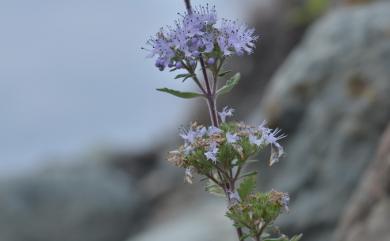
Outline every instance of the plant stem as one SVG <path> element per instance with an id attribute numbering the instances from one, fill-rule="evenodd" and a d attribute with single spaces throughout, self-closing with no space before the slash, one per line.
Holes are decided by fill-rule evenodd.
<path id="1" fill-rule="evenodd" d="M 192 14 L 192 9 L 190 0 L 185 0 L 185 2 L 186 8 L 189 14 Z"/>
<path id="2" fill-rule="evenodd" d="M 217 111 L 216 100 L 216 94 L 217 80 L 220 69 L 223 63 L 222 59 L 220 65 L 214 74 L 214 82 L 212 88 L 211 88 L 209 79 L 207 73 L 206 66 L 202 54 L 200 57 L 200 62 L 203 75 L 206 86 L 206 91 L 195 76 L 194 80 L 205 94 L 206 95 L 209 111 L 211 121 L 213 126 L 219 127 L 219 123 Z M 230 196 L 228 192 L 230 188 L 234 188 L 236 179 L 231 176 L 228 184 L 232 187 L 226 187 L 225 192 L 228 199 L 229 203 L 231 203 Z M 192 14 L 191 0 L 184 0 L 188 14 Z M 239 241 L 243 241 L 243 232 L 241 228 L 236 228 L 236 230 Z M 223 180 L 222 176 L 220 170 L 217 170 L 217 173 L 222 182 Z M 215 182 L 215 178 L 211 179 Z M 223 186 L 227 186 L 226 184 L 224 185 L 221 183 Z M 229 191 L 234 191 L 233 189 Z M 222 173 L 225 173 L 222 171 L 221 169 Z"/>
<path id="3" fill-rule="evenodd" d="M 207 99 L 209 110 L 210 116 L 213 126 L 219 127 L 218 115 L 217 117 L 216 100 L 215 95 L 212 90 L 211 87 L 209 79 L 207 73 L 206 67 L 204 61 L 203 56 L 200 56 L 200 62 L 202 71 L 206 86 L 207 95 Z"/>

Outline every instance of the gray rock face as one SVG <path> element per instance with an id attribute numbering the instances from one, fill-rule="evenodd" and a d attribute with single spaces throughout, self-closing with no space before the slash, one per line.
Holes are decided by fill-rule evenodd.
<path id="1" fill-rule="evenodd" d="M 75 165 L 71 167 L 63 167 L 25 177 L 8 179 L 0 183 L 0 240 L 13 241 L 115 241 L 124 240 L 132 230 L 131 227 L 136 228 L 135 221 L 142 210 L 138 193 L 132 189 L 132 180 L 125 174 L 101 164 L 89 164 L 87 165 Z"/>
<path id="2" fill-rule="evenodd" d="M 383 137 L 378 152 L 376 159 L 371 164 L 358 188 L 349 202 L 347 208 L 340 225 L 336 233 L 335 241 L 355 241 L 378 240 L 390 240 L 390 231 L 389 227 L 390 219 L 390 125 L 389 125 L 386 132 Z"/>
<path id="3" fill-rule="evenodd" d="M 376 3 L 368 5 L 337 10 L 327 15 L 311 28 L 302 43 L 290 56 L 274 77 L 264 99 L 263 106 L 266 118 L 272 123 L 286 130 L 289 135 L 286 146 L 287 156 L 281 164 L 265 174 L 267 188 L 275 188 L 290 192 L 292 196 L 291 213 L 281 220 L 281 225 L 293 232 L 304 232 L 304 240 L 330 240 L 331 235 L 361 175 L 374 155 L 379 138 L 390 118 L 390 3 Z"/>

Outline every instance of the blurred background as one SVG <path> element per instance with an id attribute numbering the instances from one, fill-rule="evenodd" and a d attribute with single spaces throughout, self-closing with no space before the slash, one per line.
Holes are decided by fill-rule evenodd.
<path id="1" fill-rule="evenodd" d="M 183 184 L 183 171 L 169 165 L 164 159 L 167 152 L 179 145 L 178 128 L 194 120 L 208 124 L 206 107 L 202 101 L 186 101 L 156 92 L 155 88 L 166 87 L 191 90 L 194 85 L 173 80 L 174 74 L 158 71 L 141 47 L 162 26 L 171 24 L 184 9 L 183 0 L 124 1 L 82 0 L 0 0 L 0 241 L 121 241 L 178 240 L 199 241 L 236 240 L 232 225 L 224 216 L 226 209 L 224 200 L 213 197 L 204 192 L 201 184 L 187 185 Z M 192 0 L 193 5 L 209 3 L 216 6 L 220 17 L 244 20 L 255 27 L 260 39 L 255 54 L 230 61 L 229 68 L 242 73 L 242 82 L 231 94 L 219 100 L 219 108 L 228 105 L 237 109 L 235 118 L 256 124 L 268 119 L 271 126 L 282 128 L 288 136 L 284 144 L 287 154 L 283 161 L 271 168 L 266 165 L 267 152 L 262 158 L 265 162 L 249 167 L 260 171 L 259 190 L 276 189 L 291 193 L 291 212 L 282 216 L 277 223 L 287 234 L 304 233 L 303 241 L 343 241 L 390 240 L 390 0 Z"/>

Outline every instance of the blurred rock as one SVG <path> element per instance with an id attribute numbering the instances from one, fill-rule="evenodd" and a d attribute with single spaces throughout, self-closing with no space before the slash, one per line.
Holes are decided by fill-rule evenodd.
<path id="1" fill-rule="evenodd" d="M 236 241 L 237 239 L 232 223 L 224 216 L 226 209 L 223 202 L 208 201 L 202 202 L 196 205 L 190 204 L 187 209 L 183 210 L 177 215 L 172 217 L 166 218 L 165 222 L 150 227 L 148 231 L 140 235 L 130 239 L 127 241 L 148 241 L 152 240 L 165 241 L 177 241 L 181 240 L 186 241 L 215 241 L 219 240 L 228 241 Z"/>
<path id="2" fill-rule="evenodd" d="M 42 172 L 23 177 L 16 177 L 0 181 L 0 240 L 9 241 L 115 241 L 125 240 L 129 233 L 137 230 L 147 212 L 147 202 L 143 202 L 139 192 L 135 189 L 133 180 L 125 173 L 98 162 L 85 164 L 70 164 L 66 166 L 61 166 Z"/>
<path id="3" fill-rule="evenodd" d="M 390 240 L 390 231 L 389 227 L 390 221 L 390 126 L 389 124 L 387 131 L 384 135 L 375 160 L 371 164 L 354 195 L 348 203 L 347 210 L 343 216 L 340 226 L 337 231 L 335 241 L 355 241 L 378 240 Z"/>
<path id="4" fill-rule="evenodd" d="M 256 32 L 259 36 L 259 40 L 256 47 L 256 51 L 252 55 L 233 58 L 228 61 L 226 68 L 236 72 L 241 72 L 242 77 L 239 85 L 236 86 L 232 92 L 225 96 L 219 97 L 220 108 L 227 105 L 236 108 L 236 117 L 245 116 L 254 111 L 260 111 L 258 104 L 272 76 L 292 50 L 300 41 L 307 27 L 312 22 L 306 22 L 302 24 L 294 21 L 293 16 L 297 7 L 301 5 L 300 0 L 292 0 L 288 1 L 282 0 L 272 0 L 267 4 L 261 5 L 261 8 L 255 8 L 249 13 L 251 24 L 256 30 Z M 203 123 L 209 123 L 209 117 L 207 108 L 204 102 L 198 102 L 198 108 L 189 117 L 189 121 L 197 120 Z M 224 80 L 220 79 L 220 84 L 224 84 Z"/>
<path id="5" fill-rule="evenodd" d="M 304 240 L 330 240 L 333 231 L 361 175 L 374 155 L 378 141 L 390 117 L 390 3 L 375 3 L 357 7 L 339 9 L 330 13 L 309 29 L 302 43 L 296 48 L 273 78 L 262 105 L 266 116 L 272 124 L 283 128 L 289 135 L 287 146 L 287 157 L 278 166 L 261 173 L 267 185 L 263 188 L 274 188 L 290 192 L 292 196 L 291 213 L 281 220 L 281 225 L 291 232 L 304 232 Z M 260 124 L 261 120 L 257 115 L 251 119 Z"/>

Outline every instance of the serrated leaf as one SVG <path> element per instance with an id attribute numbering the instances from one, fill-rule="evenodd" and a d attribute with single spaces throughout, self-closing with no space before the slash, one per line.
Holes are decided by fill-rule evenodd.
<path id="1" fill-rule="evenodd" d="M 256 186 L 256 180 L 254 176 L 248 176 L 250 177 L 246 177 L 241 183 L 238 189 L 238 193 L 239 193 L 241 199 L 245 199 L 252 193 Z"/>
<path id="2" fill-rule="evenodd" d="M 167 88 L 160 88 L 156 90 L 158 91 L 168 93 L 177 97 L 183 98 L 185 99 L 189 99 L 199 97 L 203 97 L 203 95 L 199 93 L 191 92 L 183 92 Z"/>
<path id="3" fill-rule="evenodd" d="M 217 94 L 220 95 L 226 94 L 230 92 L 238 83 L 240 79 L 240 73 L 238 73 L 233 76 L 233 77 L 228 80 L 224 86 L 217 91 Z"/>
<path id="4" fill-rule="evenodd" d="M 210 180 L 209 180 L 205 187 L 206 191 L 216 196 L 221 197 L 225 197 L 225 193 L 223 189 L 212 181 Z"/>
<path id="5" fill-rule="evenodd" d="M 225 71 L 221 73 L 217 76 L 219 76 L 222 77 L 232 72 L 233 71 Z"/>

